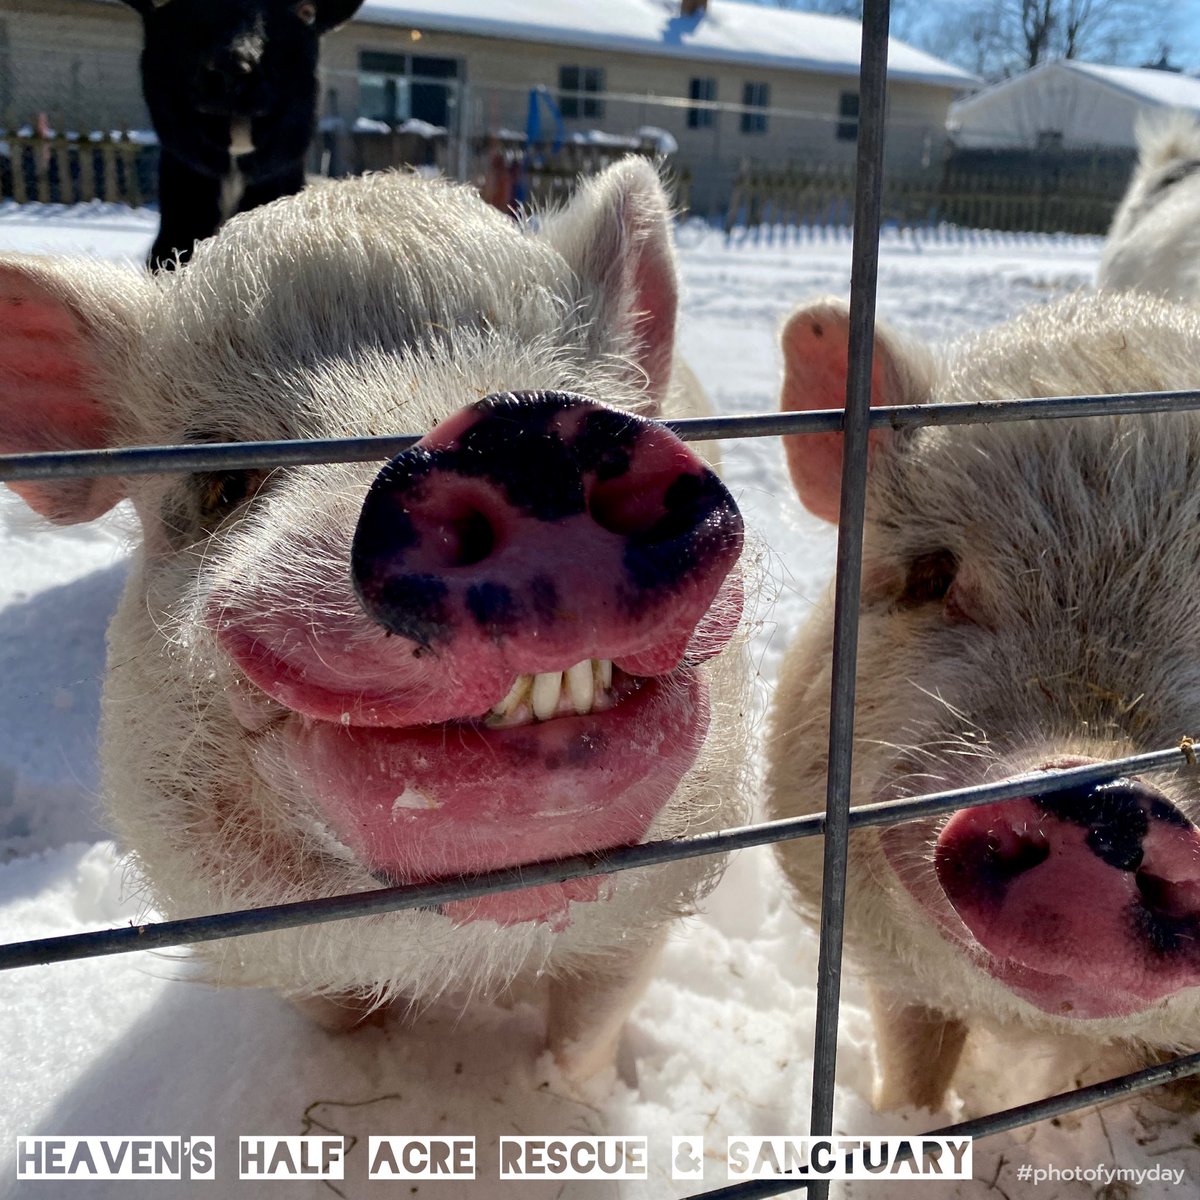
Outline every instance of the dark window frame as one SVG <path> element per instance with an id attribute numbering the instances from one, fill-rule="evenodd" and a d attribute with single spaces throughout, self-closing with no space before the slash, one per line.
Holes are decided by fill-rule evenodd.
<path id="1" fill-rule="evenodd" d="M 430 56 L 408 52 L 363 49 L 358 52 L 357 72 L 358 86 L 357 116 L 381 120 L 394 126 L 402 120 L 399 99 L 401 88 L 407 92 L 407 108 L 414 108 L 414 92 L 424 87 L 441 87 L 446 89 L 447 127 L 457 120 L 458 89 L 465 78 L 465 62 L 452 56 Z M 386 110 L 375 116 L 364 110 L 363 79 L 375 79 L 381 81 Z"/>
<path id="2" fill-rule="evenodd" d="M 606 68 L 602 66 L 586 66 L 578 64 L 559 65 L 558 107 L 563 119 L 604 119 L 606 102 L 597 96 L 606 92 Z"/>
<path id="3" fill-rule="evenodd" d="M 740 131 L 744 134 L 762 135 L 768 133 L 768 113 L 749 111 L 755 109 L 767 109 L 770 105 L 770 83 L 763 81 L 744 81 L 742 92 L 743 110 L 740 117 Z"/>
<path id="4" fill-rule="evenodd" d="M 842 91 L 839 96 L 838 121 L 836 128 L 836 139 L 840 141 L 857 141 L 859 121 L 860 98 L 858 91 Z"/>
<path id="5" fill-rule="evenodd" d="M 689 82 L 689 99 L 693 101 L 716 102 L 718 91 L 718 82 L 716 77 L 692 77 Z M 714 128 L 716 124 L 717 111 L 713 108 L 692 106 L 687 109 L 687 127 L 691 129 L 705 129 Z"/>

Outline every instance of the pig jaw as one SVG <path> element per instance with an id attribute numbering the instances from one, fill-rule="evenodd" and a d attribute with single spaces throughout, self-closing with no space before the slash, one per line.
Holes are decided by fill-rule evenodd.
<path id="1" fill-rule="evenodd" d="M 358 728 L 293 716 L 253 739 L 255 768 L 277 795 L 302 800 L 375 877 L 387 883 L 415 883 L 639 842 L 694 764 L 708 729 L 708 688 L 696 670 L 681 670 L 665 680 L 647 680 L 604 712 L 494 729 L 476 721 L 398 729 Z M 535 920 L 561 931 L 570 921 L 570 904 L 607 898 L 606 881 L 591 877 L 524 891 L 447 904 L 440 910 L 458 924 L 484 919 L 502 925 Z"/>

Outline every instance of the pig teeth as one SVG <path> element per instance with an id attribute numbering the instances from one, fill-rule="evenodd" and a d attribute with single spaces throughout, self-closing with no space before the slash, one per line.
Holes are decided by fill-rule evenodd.
<path id="1" fill-rule="evenodd" d="M 568 692 L 572 706 L 577 714 L 582 715 L 589 713 L 592 709 L 595 692 L 595 681 L 592 660 L 584 660 L 569 669 L 565 675 Z"/>
<path id="2" fill-rule="evenodd" d="M 527 723 L 531 720 L 547 720 L 560 715 L 585 715 L 607 705 L 607 694 L 612 685 L 613 667 L 610 660 L 583 660 L 564 672 L 548 672 L 518 675 L 505 697 L 487 713 L 487 723 L 493 726 L 509 726 Z"/>
<path id="3" fill-rule="evenodd" d="M 554 716 L 557 711 L 563 680 L 563 672 L 548 672 L 535 675 L 533 681 L 531 706 L 535 717 L 541 720 L 546 720 Z"/>
<path id="4" fill-rule="evenodd" d="M 528 692 L 532 683 L 532 675 L 519 675 L 515 680 L 507 695 L 490 711 L 498 717 L 504 717 L 509 715 L 528 699 Z"/>
<path id="5" fill-rule="evenodd" d="M 596 690 L 603 692 L 608 690 L 612 686 L 613 666 L 612 660 L 592 660 Z"/>

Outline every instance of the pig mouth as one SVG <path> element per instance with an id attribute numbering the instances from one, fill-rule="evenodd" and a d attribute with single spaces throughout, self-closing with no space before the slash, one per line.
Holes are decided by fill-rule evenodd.
<path id="1" fill-rule="evenodd" d="M 270 663 L 261 646 L 235 646 L 226 632 L 221 636 L 238 676 L 228 692 L 234 714 L 245 729 L 255 770 L 274 793 L 316 815 L 320 836 L 385 884 L 415 884 L 641 842 L 696 760 L 709 726 L 708 685 L 695 663 L 686 660 L 664 675 L 638 676 L 614 666 L 610 660 L 585 660 L 564 670 L 521 674 L 485 713 L 435 723 L 387 725 L 386 706 L 372 701 L 364 721 L 361 697 L 289 686 L 286 705 L 261 685 L 288 676 L 284 666 Z M 483 919 L 507 926 L 532 920 L 559 932 L 572 922 L 571 903 L 604 901 L 611 891 L 604 876 L 590 877 L 445 904 L 438 910 L 459 925 Z"/>
<path id="2" fill-rule="evenodd" d="M 944 820 L 889 827 L 880 838 L 898 878 L 942 933 L 995 980 L 1045 1013 L 1080 1020 L 1122 1017 L 1147 1010 L 1184 988 L 1200 986 L 1200 829 L 1160 792 L 1137 779 L 1119 779 L 1108 784 L 1041 797 L 1034 795 L 957 811 Z"/>

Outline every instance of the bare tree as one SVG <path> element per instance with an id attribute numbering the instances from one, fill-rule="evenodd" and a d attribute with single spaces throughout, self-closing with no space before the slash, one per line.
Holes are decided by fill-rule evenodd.
<path id="1" fill-rule="evenodd" d="M 1047 56 L 1059 19 L 1058 8 L 1062 0 L 1017 0 L 1012 6 L 1012 17 L 1019 22 L 1020 33 L 1025 51 L 1025 65 L 1031 67 L 1036 65 Z"/>
<path id="2" fill-rule="evenodd" d="M 1168 37 L 1173 0 L 891 0 L 893 34 L 990 80 L 1005 77 L 1045 62 L 1063 58 L 1077 58 L 1100 62 L 1140 64 L 1157 52 Z M 862 19 L 862 0 L 766 0 L 774 6 Z"/>

